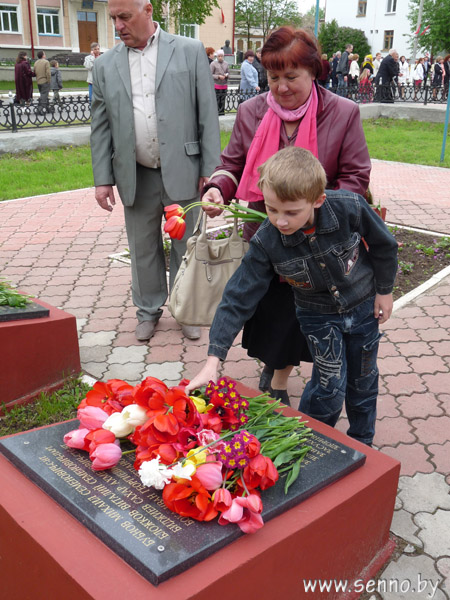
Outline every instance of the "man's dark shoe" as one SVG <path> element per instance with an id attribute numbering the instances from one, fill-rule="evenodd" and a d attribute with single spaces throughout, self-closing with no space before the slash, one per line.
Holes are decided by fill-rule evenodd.
<path id="1" fill-rule="evenodd" d="M 141 341 L 145 341 L 149 340 L 153 336 L 157 321 L 143 321 L 138 324 L 136 328 L 135 333 L 137 340 Z"/>
<path id="2" fill-rule="evenodd" d="M 195 326 L 181 325 L 182 331 L 184 336 L 189 339 L 191 340 L 195 340 L 199 339 L 201 335 L 201 331 L 200 327 Z"/>

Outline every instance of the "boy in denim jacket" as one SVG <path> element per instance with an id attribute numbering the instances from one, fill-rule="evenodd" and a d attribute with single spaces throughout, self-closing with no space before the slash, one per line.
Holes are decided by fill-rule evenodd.
<path id="1" fill-rule="evenodd" d="M 186 388 L 187 392 L 217 378 L 220 361 L 225 359 L 228 351 L 242 326 L 252 315 L 259 301 L 264 295 L 275 272 L 292 286 L 299 324 L 309 346 L 314 362 L 312 375 L 303 392 L 299 410 L 331 426 L 336 424 L 345 401 L 349 424 L 348 435 L 371 446 L 375 429 L 378 382 L 377 355 L 380 336 L 379 324 L 386 322 L 392 312 L 393 303 L 392 292 L 397 269 L 397 243 L 380 218 L 360 195 L 342 190 L 325 192 L 326 176 L 320 163 L 309 151 L 296 147 L 287 147 L 270 158 L 259 169 L 259 186 L 263 193 L 268 217 L 259 227 L 239 268 L 228 282 L 210 330 L 210 342 L 206 364 Z"/>

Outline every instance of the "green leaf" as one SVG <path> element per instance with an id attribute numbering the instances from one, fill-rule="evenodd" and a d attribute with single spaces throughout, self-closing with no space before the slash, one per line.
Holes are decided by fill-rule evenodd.
<path id="1" fill-rule="evenodd" d="M 282 465 L 291 461 L 295 456 L 291 451 L 285 451 L 283 452 L 282 452 L 277 456 L 273 462 L 274 462 L 275 467 L 281 466 Z"/>
<path id="2" fill-rule="evenodd" d="M 284 489 L 285 493 L 286 494 L 287 494 L 289 487 L 295 482 L 299 475 L 301 463 L 303 459 L 303 457 L 300 459 L 294 464 L 292 469 L 286 480 Z"/>

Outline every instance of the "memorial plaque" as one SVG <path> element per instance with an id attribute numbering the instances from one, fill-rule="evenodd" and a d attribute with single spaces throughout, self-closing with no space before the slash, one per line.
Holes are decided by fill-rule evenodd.
<path id="1" fill-rule="evenodd" d="M 7 306 L 0 306 L 0 322 L 5 322 L 26 319 L 32 319 L 45 317 L 49 317 L 49 309 L 46 308 L 35 302 L 31 302 L 24 307 L 19 308 Z"/>
<path id="2" fill-rule="evenodd" d="M 67 448 L 63 442 L 63 435 L 78 426 L 77 420 L 0 439 L 0 451 L 22 472 L 70 513 L 151 583 L 156 585 L 187 569 L 244 534 L 233 523 L 223 527 L 215 521 L 204 523 L 179 516 L 166 508 L 162 499 L 162 492 L 143 486 L 133 466 L 134 455 L 125 455 L 114 469 L 93 472 L 87 452 Z M 264 506 L 263 521 L 271 519 L 364 464 L 365 455 L 315 431 L 309 441 L 312 448 L 303 461 L 299 477 L 285 496 L 283 479 L 261 494 Z"/>

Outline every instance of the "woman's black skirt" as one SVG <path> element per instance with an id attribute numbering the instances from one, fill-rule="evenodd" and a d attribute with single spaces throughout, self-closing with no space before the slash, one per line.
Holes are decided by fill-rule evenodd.
<path id="1" fill-rule="evenodd" d="M 297 366 L 302 361 L 312 362 L 312 358 L 296 317 L 293 291 L 290 285 L 285 282 L 281 282 L 277 274 L 273 279 L 267 293 L 260 302 L 252 318 L 245 324 L 243 332 L 242 345 L 247 351 L 249 356 L 261 360 L 264 364 L 273 369 L 282 369 L 290 365 Z"/>

